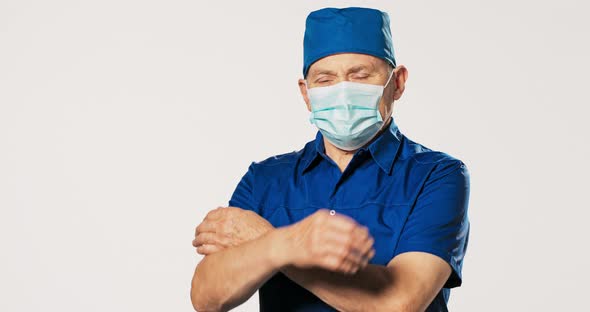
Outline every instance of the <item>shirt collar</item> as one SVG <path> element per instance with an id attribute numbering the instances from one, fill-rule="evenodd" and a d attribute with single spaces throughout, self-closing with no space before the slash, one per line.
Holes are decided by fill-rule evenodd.
<path id="1" fill-rule="evenodd" d="M 394 116 L 390 116 L 391 120 L 389 127 L 378 136 L 369 146 L 358 149 L 361 150 L 369 150 L 374 160 L 385 173 L 389 175 L 391 174 L 392 167 L 401 145 L 403 136 L 399 128 L 395 122 Z M 302 175 L 315 163 L 315 160 L 321 157 L 329 157 L 323 153 L 325 150 L 323 137 L 320 131 L 318 131 L 310 152 L 303 160 L 303 164 Z"/>

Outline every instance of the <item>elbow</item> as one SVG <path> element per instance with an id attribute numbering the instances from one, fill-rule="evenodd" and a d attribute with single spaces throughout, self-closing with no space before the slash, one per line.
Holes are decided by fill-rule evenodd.
<path id="1" fill-rule="evenodd" d="M 410 300 L 400 300 L 400 298 L 397 298 L 397 300 L 391 300 L 389 301 L 384 305 L 387 306 L 387 311 L 404 312 L 423 312 L 425 308 L 422 308 Z"/>
<path id="2" fill-rule="evenodd" d="M 226 311 L 221 303 L 214 302 L 210 300 L 207 300 L 207 296 L 205 295 L 199 290 L 193 286 L 191 289 L 191 302 L 193 307 L 195 311 L 202 312 L 217 312 Z"/>
<path id="3" fill-rule="evenodd" d="M 204 306 L 200 299 L 196 294 L 193 288 L 191 288 L 191 302 L 194 310 L 199 312 L 204 311 Z"/>
<path id="4" fill-rule="evenodd" d="M 398 304 L 393 306 L 392 306 L 390 311 L 403 312 L 418 312 L 418 310 L 414 309 L 411 307 L 407 305 Z"/>
<path id="5" fill-rule="evenodd" d="M 202 311 L 206 311 L 204 303 L 202 301 L 201 297 L 194 286 L 194 284 L 191 288 L 190 294 L 191 300 L 192 305 L 195 311 L 201 312 Z"/>
<path id="6" fill-rule="evenodd" d="M 404 312 L 423 312 L 425 311 L 425 307 L 423 308 L 418 306 L 414 304 L 409 303 L 407 304 L 399 304 L 395 305 L 391 311 Z"/>
<path id="7" fill-rule="evenodd" d="M 216 300 L 212 300 L 211 294 L 206 293 L 207 289 L 199 282 L 195 276 L 192 281 L 190 293 L 191 301 L 193 307 L 195 311 L 202 312 L 216 312 L 227 311 L 224 307 L 223 302 Z"/>
<path id="8" fill-rule="evenodd" d="M 203 297 L 198 290 L 198 289 L 195 285 L 194 281 L 193 281 L 190 292 L 190 296 L 192 305 L 195 311 L 206 311 L 204 301 L 203 303 L 202 297 Z"/>

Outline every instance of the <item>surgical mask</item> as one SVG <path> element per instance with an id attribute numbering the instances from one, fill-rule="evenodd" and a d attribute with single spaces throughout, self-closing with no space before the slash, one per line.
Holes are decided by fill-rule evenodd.
<path id="1" fill-rule="evenodd" d="M 384 121 L 379 111 L 379 103 L 383 95 L 384 89 L 388 84 L 393 74 L 393 70 L 384 86 L 357 82 L 343 81 L 330 86 L 310 88 L 306 90 L 311 106 L 310 122 L 316 125 L 320 132 L 335 146 L 344 150 L 354 150 L 360 148 L 372 139 L 383 127 Z"/>

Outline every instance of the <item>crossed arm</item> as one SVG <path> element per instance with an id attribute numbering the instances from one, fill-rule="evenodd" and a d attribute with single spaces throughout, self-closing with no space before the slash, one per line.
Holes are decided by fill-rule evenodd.
<path id="1" fill-rule="evenodd" d="M 291 226 L 275 228 L 258 215 L 250 211 L 229 207 L 211 211 L 197 229 L 196 237 L 193 243 L 199 253 L 206 255 L 195 269 L 191 290 L 191 300 L 196 311 L 226 311 L 241 304 L 254 294 L 267 280 L 279 271 L 298 284 L 311 292 L 329 305 L 340 311 L 423 311 L 438 293 L 451 273 L 450 265 L 437 256 L 423 252 L 408 252 L 400 254 L 390 261 L 387 266 L 368 264 L 368 260 L 374 255 L 374 251 L 366 246 L 372 247 L 372 238 L 361 235 L 363 227 L 348 220 L 327 217 L 323 212 L 317 213 Z M 325 262 L 318 262 L 318 254 L 326 254 L 316 250 L 305 250 L 314 246 L 306 245 L 305 239 L 312 232 L 314 226 L 322 226 L 322 233 L 326 233 L 325 227 L 329 226 L 329 222 L 349 224 L 348 232 L 358 240 L 351 239 L 344 245 L 357 247 L 365 257 L 356 259 L 344 257 L 331 262 L 327 256 Z M 319 244 L 316 237 L 313 245 L 328 246 L 327 242 Z M 310 259 L 305 259 L 300 255 L 310 255 Z"/>
<path id="2" fill-rule="evenodd" d="M 281 271 L 289 278 L 310 291 L 334 308 L 340 311 L 424 311 L 443 286 L 450 273 L 450 266 L 441 259 L 429 253 L 417 252 L 407 252 L 396 257 L 386 266 L 369 264 L 365 269 L 352 276 L 348 276 L 322 269 L 315 268 L 304 270 L 289 266 Z"/>

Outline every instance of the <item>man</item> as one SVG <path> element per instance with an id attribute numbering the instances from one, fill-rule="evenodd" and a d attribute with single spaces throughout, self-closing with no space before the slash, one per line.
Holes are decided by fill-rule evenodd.
<path id="1" fill-rule="evenodd" d="M 193 244 L 204 257 L 196 268 L 191 287 L 191 300 L 196 311 L 226 311 L 241 304 L 259 289 L 260 311 L 446 311 L 450 288 L 462 285 L 461 268 L 468 241 L 469 227 L 467 212 L 470 184 L 468 170 L 462 161 L 443 152 L 432 150 L 409 139 L 398 128 L 392 115 L 394 101 L 401 97 L 408 76 L 406 67 L 396 65 L 389 26 L 389 17 L 385 12 L 364 8 L 326 9 L 311 12 L 305 22 L 303 78 L 297 82 L 310 114 L 310 121 L 319 128 L 315 139 L 298 151 L 272 157 L 260 162 L 253 162 L 239 183 L 227 206 L 211 210 L 197 228 Z"/>

